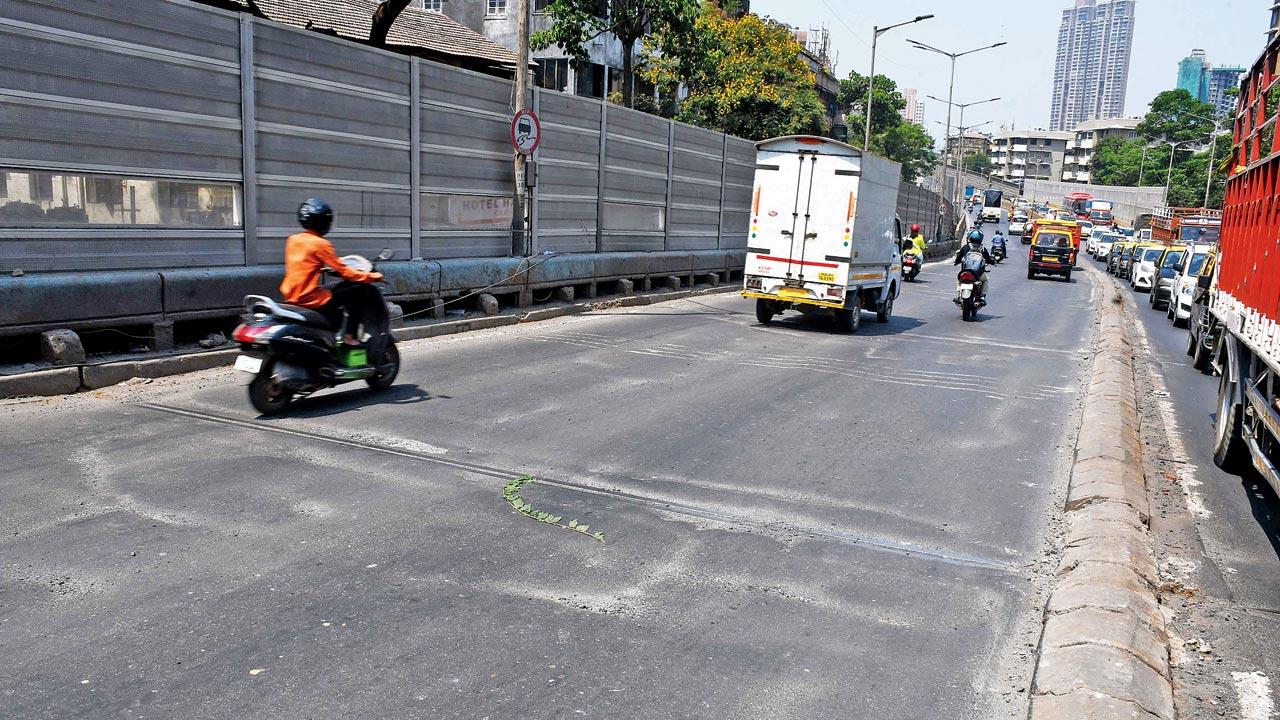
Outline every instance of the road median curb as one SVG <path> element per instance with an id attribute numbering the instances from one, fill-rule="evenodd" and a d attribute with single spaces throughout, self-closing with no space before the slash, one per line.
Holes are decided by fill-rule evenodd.
<path id="1" fill-rule="evenodd" d="M 1065 543 L 1045 615 L 1031 698 L 1030 720 L 1174 719 L 1175 715 L 1169 669 L 1168 634 L 1156 594 L 1158 575 L 1147 524 L 1150 515 L 1143 469 L 1133 342 L 1130 337 L 1130 322 L 1113 280 L 1094 272 L 1102 281 L 1104 298 L 1098 308 L 1093 364 L 1085 390 L 1080 433 L 1077 438 L 1069 490 L 1064 506 L 1067 522 Z"/>
<path id="2" fill-rule="evenodd" d="M 232 364 L 239 353 L 237 348 L 224 349 L 154 358 L 144 358 L 39 370 L 22 374 L 0 376 L 0 398 L 64 395 L 83 390 L 95 390 L 121 383 L 132 378 L 156 378 L 193 372 Z M 407 326 L 393 330 L 399 341 L 415 340 L 552 319 L 569 315 L 622 307 L 642 306 L 699 296 L 739 291 L 741 286 L 725 285 L 588 300 L 505 314 Z"/>

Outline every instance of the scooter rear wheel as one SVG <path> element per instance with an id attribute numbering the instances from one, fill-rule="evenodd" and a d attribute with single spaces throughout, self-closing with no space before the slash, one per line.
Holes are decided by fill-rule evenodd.
<path id="1" fill-rule="evenodd" d="M 292 400 L 293 392 L 274 380 L 271 366 L 266 366 L 258 373 L 248 386 L 248 392 L 251 405 L 263 415 L 274 415 L 284 410 Z"/>
<path id="2" fill-rule="evenodd" d="M 373 377 L 366 379 L 367 386 L 375 390 L 385 390 L 391 387 L 397 377 L 400 366 L 400 358 L 398 350 L 393 342 L 389 342 L 385 348 L 383 362 L 375 364 L 380 368 L 380 372 Z"/>

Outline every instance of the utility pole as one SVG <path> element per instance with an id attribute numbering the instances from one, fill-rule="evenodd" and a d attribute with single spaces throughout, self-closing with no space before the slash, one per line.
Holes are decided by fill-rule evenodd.
<path id="1" fill-rule="evenodd" d="M 868 87 L 866 103 L 864 109 L 865 118 L 864 129 L 864 138 L 863 151 L 870 152 L 871 127 L 872 119 L 873 89 L 875 76 L 876 54 L 878 39 L 880 35 L 890 30 L 907 25 L 916 23 L 933 18 L 933 14 L 916 16 L 914 19 L 885 27 L 873 26 L 873 39 L 871 51 L 870 73 L 868 77 Z"/>
<path id="2" fill-rule="evenodd" d="M 525 155 L 513 149 L 514 157 L 513 169 L 514 173 L 513 206 L 511 229 L 512 233 L 511 244 L 513 256 L 520 257 L 529 255 L 529 249 L 526 229 L 524 196 L 525 184 Z M 526 109 L 526 96 L 528 92 L 529 38 L 529 9 L 528 0 L 518 0 L 518 42 L 517 46 L 518 66 L 515 72 L 513 114 Z"/>

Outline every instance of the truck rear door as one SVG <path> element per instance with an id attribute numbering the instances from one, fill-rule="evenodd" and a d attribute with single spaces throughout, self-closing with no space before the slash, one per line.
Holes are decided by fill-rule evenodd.
<path id="1" fill-rule="evenodd" d="M 815 137 L 810 145 L 800 138 L 758 148 L 751 231 L 745 270 L 748 291 L 756 290 L 788 301 L 843 305 L 849 272 L 851 223 L 856 206 L 860 159 L 836 145 L 827 145 Z"/>

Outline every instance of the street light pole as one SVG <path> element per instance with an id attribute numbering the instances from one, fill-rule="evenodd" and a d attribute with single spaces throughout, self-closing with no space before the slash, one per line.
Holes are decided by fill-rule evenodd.
<path id="1" fill-rule="evenodd" d="M 946 186 L 949 173 L 947 159 L 945 151 L 946 140 L 950 135 L 952 102 L 954 97 L 955 74 L 956 60 L 961 57 L 981 51 L 1007 45 L 1004 41 L 958 53 L 952 53 L 918 41 L 907 39 L 917 49 L 933 52 L 950 58 L 951 62 L 948 96 L 948 106 L 946 128 L 946 132 L 944 136 L 943 171 L 943 195 L 946 196 Z"/>
<path id="2" fill-rule="evenodd" d="M 873 41 L 871 47 L 870 73 L 868 77 L 868 85 L 867 98 L 864 109 L 865 118 L 864 129 L 864 138 L 863 151 L 870 151 L 873 94 L 878 37 L 889 30 L 911 24 L 920 22 L 934 17 L 933 14 L 918 16 L 911 20 L 882 28 L 873 25 Z"/>
<path id="3" fill-rule="evenodd" d="M 967 103 L 955 103 L 949 100 L 945 101 L 935 96 L 927 95 L 927 98 L 940 102 L 945 102 L 948 106 L 948 124 L 947 137 L 944 141 L 943 153 L 944 165 L 944 196 L 945 194 L 947 159 L 946 143 L 950 138 L 949 134 L 950 126 L 949 118 L 951 107 L 960 107 L 960 125 L 961 129 L 958 136 L 958 142 L 961 149 L 961 156 L 963 156 L 964 138 L 964 110 L 968 107 L 997 101 L 1002 99 L 998 97 Z M 957 160 L 957 181 L 950 197 L 954 203 L 959 200 L 959 182 L 963 172 L 961 161 Z"/>

